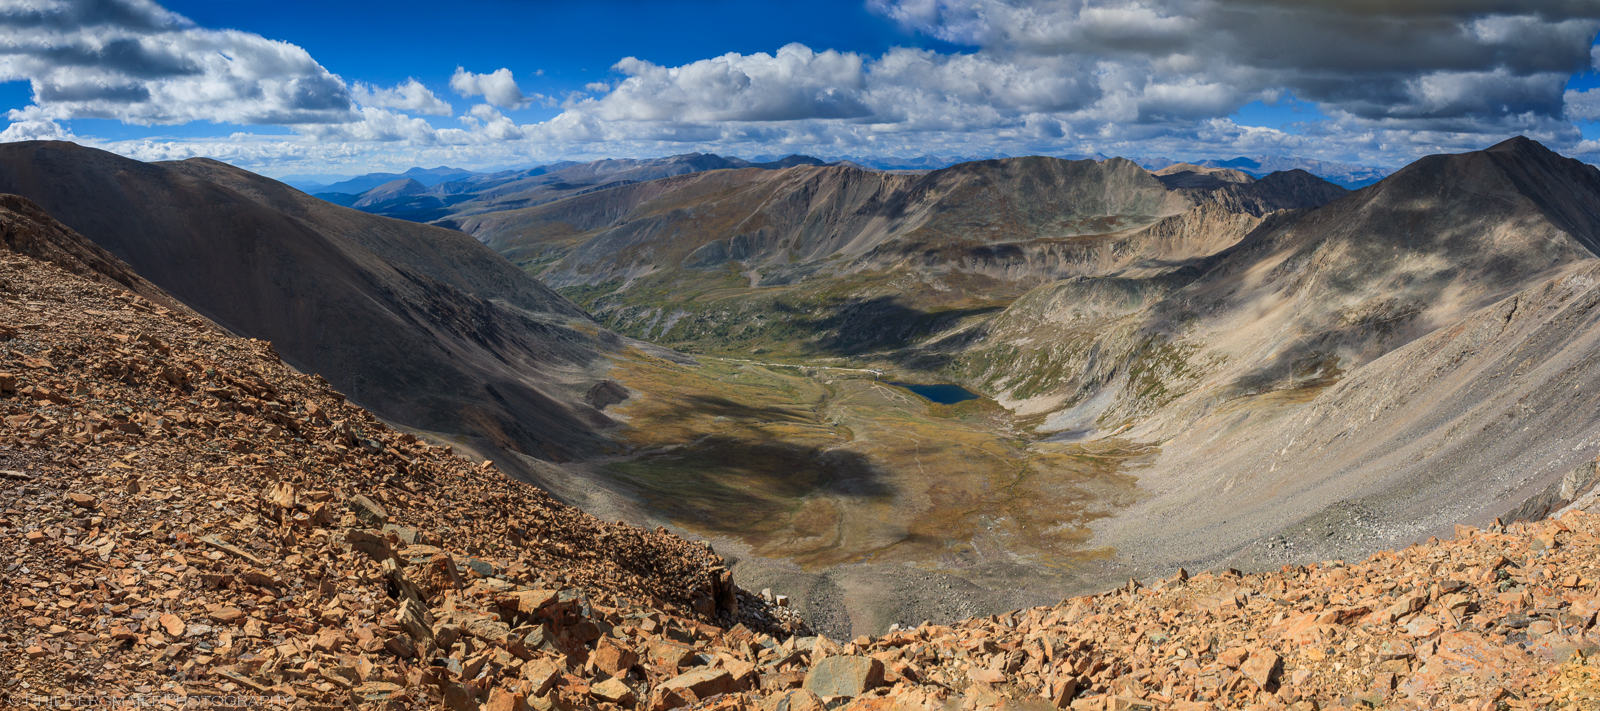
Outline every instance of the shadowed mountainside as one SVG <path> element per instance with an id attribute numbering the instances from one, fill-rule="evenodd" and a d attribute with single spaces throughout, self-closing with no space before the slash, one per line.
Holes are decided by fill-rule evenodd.
<path id="1" fill-rule="evenodd" d="M 459 232 L 378 217 L 331 205 L 268 179 L 207 159 L 148 164 L 64 142 L 31 142 L 0 145 L 0 191 L 26 196 L 195 310 L 241 334 L 269 340 L 298 369 L 322 374 L 352 398 L 407 426 L 484 438 L 493 446 L 557 461 L 595 450 L 609 419 L 582 400 L 597 380 L 603 354 L 621 343 L 567 301 Z"/>
<path id="2" fill-rule="evenodd" d="M 162 309 L 190 312 L 188 308 L 139 275 L 109 252 L 73 233 L 48 215 L 44 210 L 30 200 L 16 195 L 0 194 L 0 241 L 7 251 L 52 264 L 80 278 L 103 285 L 126 290 L 155 304 Z"/>

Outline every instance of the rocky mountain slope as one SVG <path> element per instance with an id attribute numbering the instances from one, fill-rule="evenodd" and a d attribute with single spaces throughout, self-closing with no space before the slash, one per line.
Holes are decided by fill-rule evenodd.
<path id="1" fill-rule="evenodd" d="M 1272 563 L 1316 550 L 1328 555 L 1414 540 L 1453 522 L 1499 516 L 1600 450 L 1593 408 L 1584 403 L 1595 373 L 1590 344 L 1597 331 L 1587 308 L 1600 226 L 1600 172 L 1520 138 L 1481 152 L 1424 159 L 1375 185 L 1306 213 L 1269 219 L 1238 243 L 1183 272 L 1156 276 L 1085 277 L 1049 285 L 1023 297 L 962 345 L 958 366 L 1009 407 L 1043 418 L 1039 429 L 1073 441 L 1114 436 L 1161 445 L 1160 459 L 1137 474 L 1150 499 L 1099 525 L 1097 541 L 1126 550 L 1143 564 L 1170 565 L 1217 556 L 1240 556 Z"/>
<path id="2" fill-rule="evenodd" d="M 1317 205 L 1343 192 L 1304 173 L 1181 187 L 1118 158 L 1098 163 L 1035 157 L 968 163 L 921 175 L 895 175 L 842 167 L 799 167 L 781 171 L 715 171 L 610 188 L 530 208 L 475 215 L 457 225 L 578 300 L 615 330 L 684 348 L 738 352 L 784 342 L 790 351 L 814 355 L 856 354 L 900 345 L 972 315 L 992 313 L 1032 287 L 1071 276 L 1143 269 L 1167 271 L 1231 245 L 1268 212 Z"/>
<path id="3" fill-rule="evenodd" d="M 1029 295 L 991 323 L 985 343 L 971 350 L 1008 352 L 1007 339 L 1022 337 L 1049 344 L 1045 362 L 1020 370 L 1004 358 L 986 385 L 1029 411 L 1052 409 L 1062 401 L 1020 394 L 1007 378 L 1064 365 L 1057 359 L 1082 349 L 1070 335 L 1044 339 L 1041 328 L 1130 326 L 1126 341 L 1155 344 L 1144 348 L 1193 348 L 1176 368 L 1225 391 L 1220 396 L 1295 389 L 1305 381 L 1319 381 L 1333 367 L 1348 370 L 1524 288 L 1563 267 L 1594 256 L 1600 222 L 1600 172 L 1521 139 L 1483 152 L 1421 160 L 1384 182 L 1310 212 L 1266 222 L 1241 241 L 1192 266 L 1187 282 L 1142 309 L 1098 315 L 1099 324 L 1079 324 L 1080 291 L 1099 288 L 1097 277 L 1056 284 Z M 1104 425 L 1126 421 L 1111 409 L 1081 405 L 1107 390 L 1144 393 L 1144 399 L 1178 396 L 1169 386 L 1160 394 L 1108 382 L 1129 377 L 1131 357 L 1100 357 L 1097 365 L 1066 368 L 1077 373 L 1050 386 L 1076 406 L 1057 420 L 1092 413 Z M 1143 277 L 1117 274 L 1106 280 L 1112 286 Z M 1160 273 L 1154 283 L 1172 285 L 1172 278 Z M 1178 386 L 1179 373 L 1158 375 Z M 1100 351 L 1116 347 L 1103 340 Z"/>
<path id="4" fill-rule="evenodd" d="M 0 190 L 27 196 L 185 304 L 235 332 L 272 341 L 288 362 L 304 372 L 320 374 L 355 400 L 404 425 L 475 438 L 485 446 L 557 460 L 596 450 L 609 419 L 584 401 L 584 394 L 601 380 L 605 354 L 622 342 L 593 323 L 581 310 L 460 232 L 377 217 L 331 205 L 268 179 L 206 159 L 146 164 L 69 143 L 30 142 L 0 145 Z"/>
<path id="5" fill-rule="evenodd" d="M 813 709 L 1470 708 L 1516 703 L 1538 708 L 1588 708 L 1596 700 L 1600 566 L 1600 518 L 1577 510 L 1536 524 L 1455 529 L 1455 537 L 1353 562 L 1331 561 L 1264 574 L 1183 573 L 1101 594 L 946 626 L 923 624 L 844 642 L 810 635 L 770 592 L 758 597 L 737 589 L 710 548 L 663 533 L 597 520 L 441 447 L 392 430 L 314 377 L 291 371 L 267 342 L 234 338 L 203 319 L 123 289 L 124 280 L 160 298 L 128 268 L 25 201 L 6 196 L 0 206 L 0 540 L 13 555 L 0 576 L 0 656 L 9 672 L 0 687 L 7 708 L 34 709 L 103 704 L 245 705 L 266 708 L 471 709 Z"/>
<path id="6" fill-rule="evenodd" d="M 13 702 L 60 690 L 158 694 L 261 692 L 281 681 L 287 702 L 344 697 L 361 682 L 384 693 L 409 685 L 406 663 L 444 639 L 444 623 L 483 637 L 476 617 L 453 605 L 407 609 L 400 591 L 422 603 L 492 574 L 550 591 L 527 594 L 524 607 L 600 617 L 590 605 L 619 604 L 622 594 L 691 629 L 734 612 L 737 600 L 719 560 L 704 547 L 666 534 L 596 520 L 494 470 L 452 456 L 451 450 L 390 429 L 316 377 L 296 373 L 267 342 L 232 337 L 198 316 L 172 310 L 109 283 L 132 271 L 23 200 L 6 195 L 0 202 L 4 263 L 0 339 L 0 467 L 5 485 L 3 536 L 19 547 L 0 584 L 5 590 L 4 651 L 14 675 L 4 683 Z M 514 585 L 474 584 L 497 598 L 518 592 Z M 437 637 L 410 626 L 435 614 Z M 572 644 L 570 635 L 548 640 L 551 651 Z M 578 584 L 606 597 L 586 598 Z M 760 605 L 747 600 L 746 617 Z"/>
<path id="7" fill-rule="evenodd" d="M 1074 569 L 1069 578 L 1225 563 L 1255 570 L 1403 545 L 1464 522 L 1482 523 L 1522 507 L 1597 455 L 1593 326 L 1589 306 L 1600 223 L 1600 173 L 1521 138 L 1482 152 L 1427 158 L 1375 185 L 1350 194 L 1302 172 L 1258 179 L 1196 167 L 1154 175 L 1128 164 L 1021 159 L 966 165 L 921 176 L 873 174 L 832 166 L 761 172 L 715 171 L 623 186 L 502 215 L 484 215 L 479 234 L 585 304 L 624 332 L 726 357 L 725 384 L 682 398 L 651 390 L 652 377 L 618 376 L 644 395 L 616 409 L 638 433 L 665 412 L 687 448 L 652 437 L 627 436 L 661 449 L 609 469 L 699 531 L 732 534 L 763 556 L 795 550 L 812 560 L 921 561 L 997 588 L 1045 575 L 1029 565 L 1074 565 L 1090 550 L 1109 558 L 1103 570 Z M 738 368 L 804 357 L 814 382 L 790 408 L 707 406 L 764 377 Z M 913 401 L 891 412 L 896 393 L 875 383 L 845 383 L 850 368 L 882 369 L 900 378 L 958 382 L 991 399 L 957 410 Z M 848 473 L 786 478 L 751 454 L 780 442 L 862 456 Z M 767 518 L 751 525 L 679 491 L 685 482 L 759 501 Z M 828 476 L 882 487 L 872 497 L 829 482 Z M 782 483 L 768 499 L 742 493 L 751 481 Z M 995 573 L 995 560 L 1024 561 Z"/>

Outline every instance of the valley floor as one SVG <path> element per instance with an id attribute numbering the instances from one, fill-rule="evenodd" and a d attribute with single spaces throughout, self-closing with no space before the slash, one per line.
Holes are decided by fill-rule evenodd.
<path id="1" fill-rule="evenodd" d="M 1023 432 L 1007 411 L 986 398 L 947 406 L 931 403 L 860 368 L 799 363 L 791 366 L 700 356 L 691 364 L 667 361 L 636 349 L 618 360 L 611 376 L 634 392 L 634 397 L 606 411 L 623 422 L 613 456 L 574 464 L 542 483 L 598 515 L 673 526 L 716 541 L 719 550 L 741 560 L 734 572 L 744 586 L 790 594 L 818 628 L 842 634 L 878 633 L 894 622 L 951 621 L 1061 598 L 1107 584 L 1119 574 L 1103 565 L 1115 551 L 1091 545 L 1088 524 L 1134 502 L 1137 493 L 1135 471 L 1156 449 L 1123 440 L 1071 443 L 1048 443 Z"/>

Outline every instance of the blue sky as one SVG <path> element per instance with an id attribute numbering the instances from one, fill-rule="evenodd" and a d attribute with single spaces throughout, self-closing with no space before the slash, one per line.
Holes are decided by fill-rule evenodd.
<path id="1" fill-rule="evenodd" d="M 452 3 L 448 12 L 438 2 L 349 2 L 301 3 L 258 0 L 185 0 L 163 4 L 206 27 L 243 29 L 300 46 L 335 73 L 385 86 L 416 78 L 461 111 L 474 103 L 446 90 L 457 65 L 481 73 L 509 67 L 522 90 L 559 97 L 592 82 L 617 78 L 610 67 L 623 57 L 633 56 L 670 67 L 721 54 L 771 52 L 791 42 L 880 54 L 895 46 L 934 47 L 949 51 L 958 47 L 905 30 L 891 20 L 870 12 L 860 0 L 819 0 L 803 3 L 714 0 L 675 3 L 638 0 L 588 0 L 584 2 L 500 1 Z M 558 115 L 559 109 L 535 106 L 503 113 L 520 121 L 543 121 Z M 238 125 L 187 125 L 191 135 L 226 135 L 240 129 Z M 29 89 L 24 86 L 5 99 L 26 104 Z M 451 118 L 429 119 L 442 128 L 455 124 Z M 125 128 L 130 137 L 144 131 Z"/>
<path id="2" fill-rule="evenodd" d="M 441 164 L 472 168 L 570 158 L 665 155 L 699 150 L 746 156 L 800 152 L 821 155 L 1161 154 L 1183 159 L 1269 154 L 1394 167 L 1427 153 L 1475 149 L 1521 133 L 1583 160 L 1600 160 L 1600 80 L 1594 71 L 1600 15 L 1554 0 L 1455 10 L 1427 0 L 1361 4 L 1316 0 L 1095 0 L 824 0 L 812 3 L 655 1 L 387 3 L 232 0 L 0 0 L 0 30 L 13 50 L 0 61 L 0 104 L 9 119 L 0 140 L 68 139 L 148 160 L 208 155 L 269 174 L 352 173 Z"/>

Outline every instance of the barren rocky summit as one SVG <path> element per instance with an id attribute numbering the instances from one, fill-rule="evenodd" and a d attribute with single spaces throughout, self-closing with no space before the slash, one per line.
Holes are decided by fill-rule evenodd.
<path id="1" fill-rule="evenodd" d="M 115 703 L 282 708 L 616 709 L 1029 708 L 1120 709 L 1161 708 L 1599 708 L 1600 517 L 1575 508 L 1536 522 L 1457 531 L 1456 537 L 1350 562 L 1332 561 L 1257 574 L 1226 571 L 1176 575 L 1034 609 L 847 640 L 813 635 L 776 594 L 741 591 L 711 548 L 667 533 L 599 520 L 445 447 L 393 429 L 311 376 L 284 366 L 269 343 L 235 337 L 182 307 L 24 199 L 0 201 L 0 540 L 10 554 L 0 569 L 0 695 L 6 708 L 103 707 Z"/>

